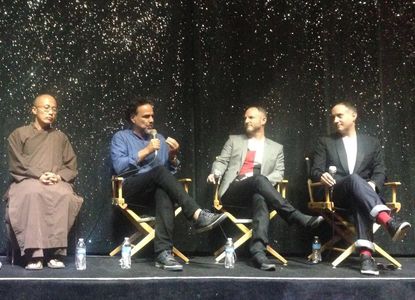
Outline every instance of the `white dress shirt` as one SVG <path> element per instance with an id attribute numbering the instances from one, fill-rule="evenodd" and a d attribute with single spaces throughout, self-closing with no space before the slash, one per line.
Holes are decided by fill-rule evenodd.
<path id="1" fill-rule="evenodd" d="M 352 137 L 344 136 L 342 139 L 346 152 L 348 167 L 350 175 L 351 174 L 353 173 L 355 167 L 357 154 L 357 136 Z"/>

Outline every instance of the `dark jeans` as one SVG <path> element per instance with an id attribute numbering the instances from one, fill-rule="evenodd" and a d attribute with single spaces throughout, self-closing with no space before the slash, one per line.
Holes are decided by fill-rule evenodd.
<path id="1" fill-rule="evenodd" d="M 290 224 L 295 221 L 295 218 L 301 213 L 297 210 L 285 199 L 280 194 L 266 177 L 262 175 L 255 175 L 241 181 L 234 181 L 221 198 L 222 202 L 229 205 L 238 205 L 251 204 L 252 208 L 253 230 L 253 234 L 250 247 L 250 251 L 253 256 L 257 253 L 265 251 L 266 245 L 268 244 L 269 208 L 273 210 L 275 209 L 282 218 Z"/>
<path id="2" fill-rule="evenodd" d="M 381 212 L 384 205 L 383 201 L 367 182 L 358 175 L 352 174 L 337 181 L 333 189 L 333 200 L 336 204 L 336 206 L 347 209 L 352 213 L 354 220 L 358 239 L 361 240 L 373 241 L 373 225 L 375 217 L 371 215 L 371 213 L 375 207 L 379 207 Z M 386 211 L 388 207 L 384 207 Z"/>
<path id="3" fill-rule="evenodd" d="M 126 178 L 123 184 L 123 190 L 127 203 L 141 203 L 152 204 L 155 208 L 155 239 L 154 244 L 155 254 L 165 250 L 171 250 L 173 246 L 174 216 L 174 203 L 182 207 L 184 216 L 189 220 L 191 220 L 196 210 L 200 208 L 197 204 L 184 190 L 182 186 L 172 174 L 164 166 L 158 166 L 147 172 Z"/>

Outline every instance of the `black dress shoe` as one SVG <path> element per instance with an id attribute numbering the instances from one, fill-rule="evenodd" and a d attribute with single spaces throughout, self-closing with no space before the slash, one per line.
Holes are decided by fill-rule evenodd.
<path id="1" fill-rule="evenodd" d="M 403 239 L 410 229 L 411 228 L 411 224 L 405 221 L 399 221 L 394 218 L 392 218 L 387 224 L 387 229 L 393 241 L 398 241 Z"/>
<path id="2" fill-rule="evenodd" d="M 275 271 L 276 269 L 276 265 L 267 259 L 266 255 L 265 254 L 260 252 L 260 253 L 255 254 L 252 259 L 253 261 L 254 266 L 262 270 L 267 271 Z"/>

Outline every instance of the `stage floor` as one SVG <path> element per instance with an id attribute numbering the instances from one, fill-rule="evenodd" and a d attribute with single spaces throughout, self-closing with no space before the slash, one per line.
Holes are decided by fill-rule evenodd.
<path id="1" fill-rule="evenodd" d="M 125 299 L 147 297 L 154 298 L 207 299 L 211 298 L 226 299 L 270 299 L 296 299 L 300 297 L 307 299 L 360 299 L 376 297 L 380 299 L 415 299 L 415 258 L 398 258 L 403 266 L 403 270 L 380 270 L 380 276 L 364 276 L 359 273 L 359 261 L 357 257 L 350 258 L 334 270 L 328 261 L 312 266 L 303 258 L 290 257 L 287 267 L 277 263 L 277 270 L 270 272 L 262 271 L 252 267 L 248 259 L 238 259 L 235 269 L 225 269 L 223 264 L 216 264 L 213 257 L 191 257 L 191 261 L 182 272 L 170 272 L 155 268 L 152 259 L 133 258 L 132 268 L 128 270 L 121 269 L 117 257 L 95 256 L 87 256 L 87 271 L 76 271 L 72 257 L 66 257 L 67 268 L 59 270 L 45 269 L 38 271 L 28 271 L 20 266 L 11 266 L 4 256 L 0 258 L 3 264 L 0 274 L 0 299 L 26 299 L 40 296 L 44 299 L 63 299 L 67 298 L 88 299 L 100 297 L 105 299 L 115 297 Z M 380 258 L 376 261 L 387 266 L 385 261 Z"/>

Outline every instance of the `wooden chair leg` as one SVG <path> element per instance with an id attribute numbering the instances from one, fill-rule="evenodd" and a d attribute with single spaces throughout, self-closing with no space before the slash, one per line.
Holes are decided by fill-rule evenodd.
<path id="1" fill-rule="evenodd" d="M 234 242 L 234 248 L 236 249 L 239 247 L 249 239 L 252 235 L 252 230 L 243 224 L 239 223 L 234 223 L 237 227 L 243 234 L 238 240 Z M 215 261 L 217 262 L 221 261 L 224 257 L 225 255 L 224 250 L 224 246 L 223 246 L 214 252 L 214 256 L 216 256 Z M 231 221 L 236 222 L 237 220 L 234 216 L 227 212 L 225 212 L 225 213 Z"/>
<path id="2" fill-rule="evenodd" d="M 321 249 L 321 253 L 323 253 L 327 250 L 336 250 L 336 248 L 334 248 L 334 245 L 341 240 L 342 240 L 342 237 L 338 235 L 335 235 L 328 241 L 324 244 L 322 245 Z M 310 260 L 312 256 L 312 254 L 310 254 L 307 258 Z"/>
<path id="3" fill-rule="evenodd" d="M 173 247 L 173 253 L 180 258 L 187 264 L 188 264 L 190 260 L 180 251 L 177 248 Z"/>
<path id="4" fill-rule="evenodd" d="M 135 244 L 134 243 L 142 234 L 139 232 L 137 232 L 135 233 L 129 237 L 130 239 L 131 244 Z M 121 251 L 122 245 L 121 243 L 120 245 L 116 247 L 116 248 L 111 251 L 109 255 L 112 256 L 114 256 Z"/>
<path id="5" fill-rule="evenodd" d="M 234 243 L 234 246 L 235 250 L 242 245 L 252 237 L 252 229 L 251 229 L 247 232 Z M 277 259 L 283 263 L 283 265 L 287 265 L 288 263 L 289 262 L 270 246 L 268 245 L 267 244 L 266 250 Z M 217 263 L 221 261 L 225 256 L 225 251 L 222 250 L 222 253 L 214 259 Z"/>
<path id="6" fill-rule="evenodd" d="M 391 256 L 384 250 L 381 247 L 374 243 L 375 251 L 377 252 L 394 265 L 399 269 L 403 268 L 402 267 L 402 265 L 395 259 Z"/>
<path id="7" fill-rule="evenodd" d="M 132 246 L 131 253 L 132 257 L 134 255 L 155 238 L 155 228 L 153 227 L 154 217 L 147 217 L 145 218 L 141 217 L 131 209 L 128 206 L 123 197 L 123 190 L 122 186 L 123 178 L 119 176 L 112 176 L 112 195 L 113 193 L 112 203 L 120 208 L 122 212 L 137 230 L 134 234 L 130 236 L 130 241 Z M 189 263 L 189 259 L 181 252 L 177 248 L 173 247 L 173 253 L 182 259 L 184 262 Z M 188 192 L 189 186 L 191 179 L 186 178 L 178 180 L 183 183 L 185 191 Z M 110 252 L 110 256 L 113 256 L 120 252 L 122 248 L 122 243 Z M 182 212 L 182 207 L 177 207 L 174 211 L 174 216 L 176 216 Z M 143 234 L 144 238 L 140 239 Z M 136 244 L 134 243 L 140 241 Z"/>
<path id="8" fill-rule="evenodd" d="M 288 261 L 284 258 L 270 246 L 268 244 L 266 250 L 277 259 L 282 262 L 285 267 L 288 263 Z"/>
<path id="9" fill-rule="evenodd" d="M 248 229 L 245 225 L 241 224 L 235 224 L 237 225 L 241 225 L 237 227 L 241 230 L 243 234 L 234 244 L 235 249 L 242 245 L 244 242 L 252 236 L 252 230 Z M 225 248 L 225 246 L 221 246 L 219 249 L 214 252 L 214 256 L 216 256 L 223 252 Z M 246 236 L 247 235 L 249 236 Z"/>
<path id="10" fill-rule="evenodd" d="M 243 244 L 248 240 L 251 238 L 252 234 L 252 230 L 250 230 L 250 231 L 246 233 L 237 240 L 234 244 L 234 248 L 235 250 Z M 215 259 L 216 262 L 220 262 L 225 256 L 225 251 L 221 251 L 223 252 L 218 256 Z"/>
<path id="11" fill-rule="evenodd" d="M 145 237 L 137 244 L 132 248 L 131 252 L 131 256 L 132 256 L 138 252 L 140 250 L 154 239 L 155 235 L 155 231 L 154 230 Z"/>
<path id="12" fill-rule="evenodd" d="M 356 247 L 354 243 L 346 249 L 342 254 L 335 259 L 332 263 L 333 268 L 335 268 L 348 257 L 355 251 Z"/>
<path id="13" fill-rule="evenodd" d="M 223 246 L 222 245 L 219 249 L 214 252 L 214 256 L 216 257 L 221 254 L 224 250 L 225 247 Z"/>
<path id="14" fill-rule="evenodd" d="M 238 240 L 234 242 L 234 248 L 235 250 L 242 245 L 252 237 L 252 230 L 242 223 L 239 222 L 237 218 L 236 218 L 230 213 L 224 210 L 221 211 L 226 214 L 229 220 L 234 223 L 234 224 L 243 234 Z M 272 247 L 268 245 L 266 249 L 268 252 L 285 265 L 287 265 L 287 261 L 276 251 Z M 225 256 L 224 245 L 214 252 L 216 264 L 226 257 Z M 274 209 L 269 216 L 270 220 L 274 218 L 278 214 Z"/>

